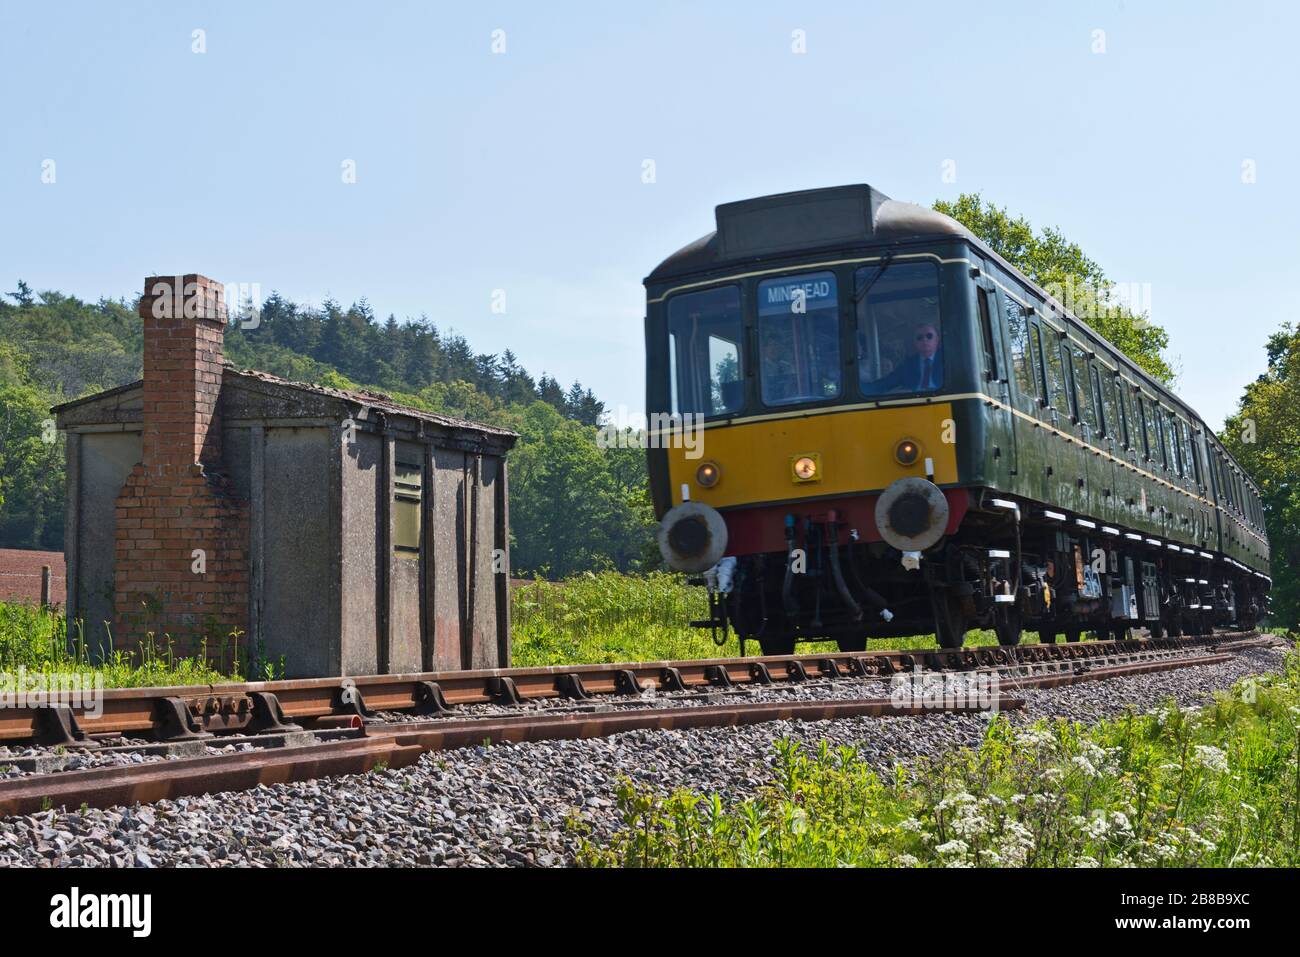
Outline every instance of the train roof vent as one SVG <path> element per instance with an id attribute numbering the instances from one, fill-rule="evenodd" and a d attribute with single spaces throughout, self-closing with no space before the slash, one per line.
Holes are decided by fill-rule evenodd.
<path id="1" fill-rule="evenodd" d="M 868 185 L 862 184 L 801 191 L 762 197 L 719 205 L 715 210 L 720 259 L 731 259 L 862 241 L 872 236 L 877 209 L 889 198 Z"/>

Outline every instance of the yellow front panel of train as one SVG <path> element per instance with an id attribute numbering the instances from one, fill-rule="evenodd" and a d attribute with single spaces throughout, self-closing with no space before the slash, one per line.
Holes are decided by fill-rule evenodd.
<path id="1" fill-rule="evenodd" d="M 668 448 L 672 503 L 682 502 L 682 484 L 689 485 L 690 499 L 719 507 L 876 491 L 905 476 L 925 476 L 925 459 L 932 459 L 937 485 L 957 482 L 955 427 L 949 402 L 800 416 L 706 428 L 701 435 L 701 456 L 688 459 L 688 448 Z M 710 488 L 700 484 L 697 474 L 701 465 L 711 462 L 718 466 L 717 480 Z M 917 447 L 912 465 L 901 464 L 897 455 L 899 444 L 910 439 Z"/>

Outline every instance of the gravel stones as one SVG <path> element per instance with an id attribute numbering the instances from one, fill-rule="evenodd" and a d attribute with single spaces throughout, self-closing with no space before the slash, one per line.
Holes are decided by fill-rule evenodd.
<path id="1" fill-rule="evenodd" d="M 61 810 L 0 819 L 0 866 L 557 866 L 571 862 L 575 839 L 565 824 L 572 818 L 583 820 L 595 841 L 611 833 L 620 824 L 612 795 L 621 776 L 664 792 L 683 786 L 735 800 L 768 782 L 773 742 L 784 735 L 815 749 L 820 741 L 854 746 L 879 768 L 980 742 L 987 717 L 947 714 L 921 717 L 839 719 L 827 722 L 785 722 L 716 729 L 636 731 L 601 739 L 479 747 L 427 754 L 409 768 L 193 797 L 132 808 Z M 1027 710 L 1009 714 L 1017 722 L 1052 716 L 1089 723 L 1134 708 L 1146 711 L 1170 697 L 1184 706 L 1200 704 L 1246 675 L 1277 669 L 1283 657 L 1280 648 L 1248 648 L 1225 663 L 1017 693 L 1026 699 Z M 765 689 L 755 696 L 777 700 L 853 697 L 888 693 L 882 680 L 845 680 L 788 690 Z M 0 769 L 8 751 L 0 748 Z"/>

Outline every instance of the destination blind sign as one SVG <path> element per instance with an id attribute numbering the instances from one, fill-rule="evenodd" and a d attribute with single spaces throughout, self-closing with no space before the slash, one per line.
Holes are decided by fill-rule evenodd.
<path id="1" fill-rule="evenodd" d="M 835 278 L 832 273 L 822 273 L 784 279 L 766 281 L 759 286 L 759 316 L 812 312 L 820 309 L 835 308 L 837 303 L 837 292 Z"/>

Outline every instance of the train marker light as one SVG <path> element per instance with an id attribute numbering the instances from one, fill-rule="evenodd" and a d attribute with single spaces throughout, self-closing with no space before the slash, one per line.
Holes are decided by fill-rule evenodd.
<path id="1" fill-rule="evenodd" d="M 811 453 L 792 458 L 791 463 L 792 477 L 795 482 L 808 482 L 819 481 L 821 477 L 820 458 L 820 453 Z"/>
<path id="2" fill-rule="evenodd" d="M 899 464 L 904 466 L 909 467 L 915 464 L 920 454 L 920 447 L 918 443 L 911 439 L 904 438 L 896 445 L 894 453 L 895 457 Z"/>
<path id="3" fill-rule="evenodd" d="M 720 468 L 715 462 L 709 461 L 699 465 L 696 474 L 696 478 L 699 485 L 706 488 L 710 488 L 716 485 L 720 479 Z"/>

